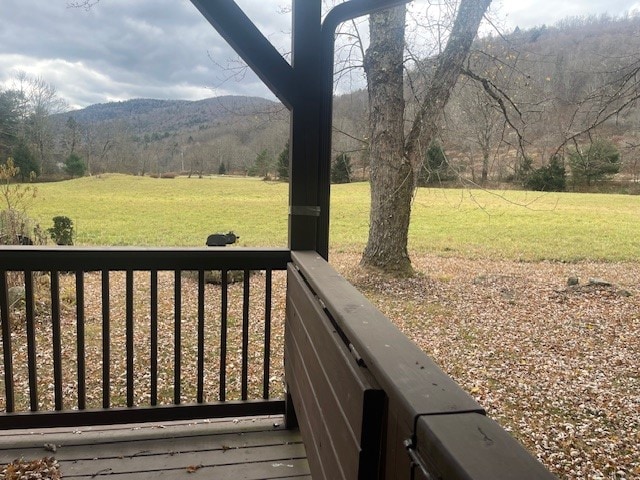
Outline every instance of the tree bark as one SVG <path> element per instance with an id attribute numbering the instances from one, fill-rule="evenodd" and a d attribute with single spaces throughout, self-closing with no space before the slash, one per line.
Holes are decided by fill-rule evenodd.
<path id="1" fill-rule="evenodd" d="M 415 187 L 415 175 L 423 161 L 424 155 L 438 131 L 438 125 L 450 96 L 469 53 L 484 14 L 492 0 L 461 0 L 448 43 L 438 60 L 437 67 L 417 112 L 405 142 L 404 127 L 404 116 L 405 112 L 403 62 L 406 7 L 397 7 L 370 15 L 370 45 L 366 53 L 364 64 L 368 87 L 370 111 L 370 148 L 371 206 L 369 236 L 361 262 L 361 266 L 378 268 L 395 275 L 411 274 L 412 269 L 407 247 L 412 198 Z"/>
<path id="2" fill-rule="evenodd" d="M 368 241 L 361 262 L 363 266 L 379 268 L 397 274 L 411 273 L 412 269 L 407 249 L 407 244 L 411 202 L 414 186 L 413 168 L 404 154 L 404 96 L 403 65 L 406 7 L 400 6 L 370 15 L 370 45 L 365 56 L 364 66 L 366 74 L 369 99 L 370 149 L 369 147 L 371 195 L 370 223 Z"/>

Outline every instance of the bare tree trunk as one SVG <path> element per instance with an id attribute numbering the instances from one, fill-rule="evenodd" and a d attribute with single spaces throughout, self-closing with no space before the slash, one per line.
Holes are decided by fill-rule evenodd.
<path id="1" fill-rule="evenodd" d="M 371 187 L 371 209 L 368 241 L 361 262 L 363 266 L 379 268 L 398 274 L 411 273 L 412 269 L 407 250 L 407 243 L 411 201 L 414 188 L 413 168 L 404 154 L 404 124 L 403 60 L 406 8 L 402 6 L 372 14 L 370 18 L 370 45 L 366 53 L 364 65 L 367 78 L 370 114 L 370 146 L 369 151 Z"/>
<path id="2" fill-rule="evenodd" d="M 361 262 L 362 266 L 378 268 L 396 275 L 411 274 L 412 268 L 407 249 L 408 232 L 412 198 L 415 186 L 414 172 L 418 171 L 428 147 L 437 134 L 439 121 L 475 38 L 482 18 L 492 0 L 461 0 L 457 15 L 448 42 L 438 61 L 438 65 L 412 124 L 411 131 L 404 142 L 404 116 L 405 112 L 403 62 L 406 7 L 397 7 L 370 15 L 370 45 L 366 53 L 364 65 L 367 78 L 370 109 L 370 137 L 371 205 L 369 237 Z"/>
<path id="3" fill-rule="evenodd" d="M 486 184 L 488 180 L 489 162 L 489 152 L 488 148 L 484 148 L 482 149 L 483 153 L 482 168 L 481 180 L 481 184 L 484 185 Z"/>

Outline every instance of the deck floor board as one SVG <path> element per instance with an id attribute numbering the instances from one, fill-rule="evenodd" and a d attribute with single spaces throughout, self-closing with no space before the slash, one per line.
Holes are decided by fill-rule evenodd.
<path id="1" fill-rule="evenodd" d="M 63 478 L 83 479 L 107 477 L 156 480 L 172 478 L 241 479 L 247 480 L 272 479 L 311 479 L 305 451 L 299 432 L 284 429 L 282 417 L 263 417 L 254 419 L 224 420 L 136 425 L 7 432 L 0 436 L 0 464 L 6 464 L 19 457 L 29 461 L 51 455 L 59 462 Z M 55 452 L 48 451 L 55 445 Z"/>

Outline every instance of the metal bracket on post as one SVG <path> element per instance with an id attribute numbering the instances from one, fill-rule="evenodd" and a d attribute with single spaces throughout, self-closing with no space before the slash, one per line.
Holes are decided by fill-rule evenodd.
<path id="1" fill-rule="evenodd" d="M 437 479 L 429 472 L 427 467 L 424 463 L 422 459 L 418 454 L 415 449 L 415 442 L 411 439 L 406 439 L 403 444 L 411 461 L 412 469 L 412 479 L 435 480 Z M 422 476 L 415 476 L 415 469 L 419 469 Z"/>
<path id="2" fill-rule="evenodd" d="M 320 206 L 290 206 L 289 211 L 289 215 L 302 216 L 320 217 L 321 208 Z"/>

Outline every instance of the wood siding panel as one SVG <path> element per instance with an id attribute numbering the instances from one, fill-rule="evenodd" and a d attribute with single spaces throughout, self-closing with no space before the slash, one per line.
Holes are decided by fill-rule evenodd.
<path id="1" fill-rule="evenodd" d="M 285 339 L 285 368 L 296 411 L 308 450 L 309 460 L 314 472 L 319 471 L 325 479 L 377 479 L 382 422 L 385 396 L 373 382 L 365 368 L 358 365 L 319 303 L 308 289 L 299 273 L 291 266 L 288 273 L 287 321 Z"/>

